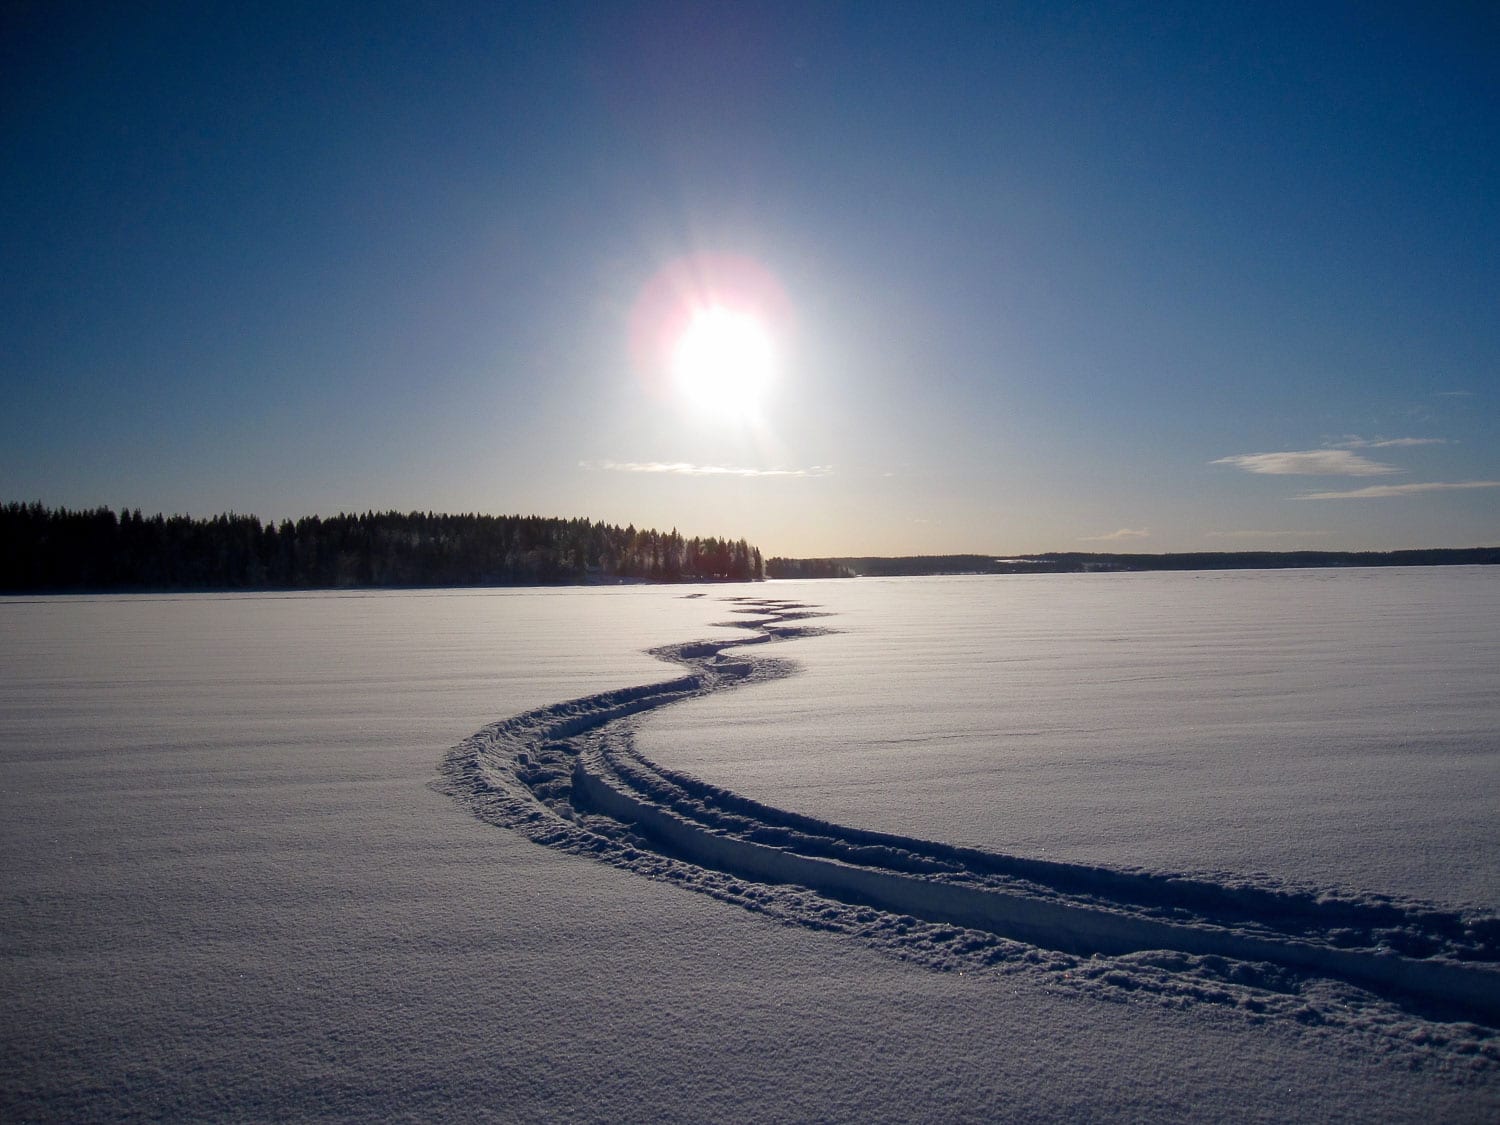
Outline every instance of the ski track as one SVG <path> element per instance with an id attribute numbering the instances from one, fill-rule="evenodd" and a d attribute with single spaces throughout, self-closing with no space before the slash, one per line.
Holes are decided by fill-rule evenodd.
<path id="1" fill-rule="evenodd" d="M 796 664 L 745 650 L 823 632 L 816 607 L 786 600 L 734 597 L 742 639 L 687 642 L 650 651 L 684 667 L 687 674 L 667 681 L 592 695 L 515 715 L 481 730 L 448 753 L 435 786 L 487 822 L 519 832 L 535 842 L 698 891 L 790 924 L 849 935 L 890 954 L 945 970 L 1044 973 L 1053 985 L 1123 1001 L 1153 1000 L 1178 1007 L 1204 1003 L 1242 1010 L 1253 1020 L 1291 1020 L 1315 1034 L 1351 1029 L 1380 1037 L 1386 1050 L 1405 1044 L 1416 1062 L 1438 1056 L 1487 1070 L 1500 1064 L 1500 918 L 1386 896 L 1294 886 L 1226 876 L 1151 872 L 1030 859 L 842 826 L 770 807 L 650 762 L 636 750 L 634 733 L 642 715 L 661 706 L 794 674 Z"/>

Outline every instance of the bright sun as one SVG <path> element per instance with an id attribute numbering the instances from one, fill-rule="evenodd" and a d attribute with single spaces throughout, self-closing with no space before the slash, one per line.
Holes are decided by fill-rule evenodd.
<path id="1" fill-rule="evenodd" d="M 725 420 L 749 420 L 755 416 L 774 375 L 774 359 L 771 339 L 762 323 L 753 315 L 716 305 L 697 310 L 677 342 L 673 355 L 673 371 L 678 388 L 691 403 L 704 412 Z"/>

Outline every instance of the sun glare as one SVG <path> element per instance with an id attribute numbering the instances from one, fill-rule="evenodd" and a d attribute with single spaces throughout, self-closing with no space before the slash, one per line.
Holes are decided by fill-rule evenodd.
<path id="1" fill-rule="evenodd" d="M 677 342 L 673 356 L 673 373 L 680 392 L 697 408 L 725 420 L 747 420 L 756 414 L 773 377 L 774 359 L 771 339 L 763 324 L 754 315 L 716 305 L 697 310 Z"/>

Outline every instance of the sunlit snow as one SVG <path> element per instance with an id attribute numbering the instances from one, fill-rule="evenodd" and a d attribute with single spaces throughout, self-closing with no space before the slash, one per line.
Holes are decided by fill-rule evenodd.
<path id="1" fill-rule="evenodd" d="M 5 862 L 0 979 L 7 997 L 0 1104 L 9 1119 L 376 1117 L 893 1120 L 994 1117 L 1484 1119 L 1500 1111 L 1500 1058 L 1487 1001 L 1451 995 L 1453 979 L 1486 989 L 1495 977 L 1500 575 L 1479 569 L 828 582 L 737 587 L 0 600 L 0 800 Z M 846 870 L 894 900 L 884 907 L 841 892 Z M 962 901 L 982 901 L 980 929 L 945 918 Z M 1435 967 L 1426 986 L 1406 988 L 1402 965 Z M 1204 937 L 1230 955 L 1188 949 Z"/>
<path id="2" fill-rule="evenodd" d="M 727 694 L 662 713 L 639 736 L 645 755 L 775 805 L 872 828 L 1057 859 L 1184 871 L 1220 870 L 1500 907 L 1500 576 L 1492 569 L 1349 570 L 868 580 L 772 585 L 773 591 L 818 600 L 840 632 L 797 645 L 805 673 L 749 693 Z"/>

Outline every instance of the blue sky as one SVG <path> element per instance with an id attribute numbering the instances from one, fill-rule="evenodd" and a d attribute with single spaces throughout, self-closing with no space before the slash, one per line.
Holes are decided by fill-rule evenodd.
<path id="1" fill-rule="evenodd" d="M 374 508 L 540 513 L 749 538 L 770 555 L 1402 547 L 1500 544 L 1500 16 L 1492 5 L 665 4 L 28 5 L 7 14 L 0 53 L 0 498 L 210 514 L 231 509 L 273 519 Z M 776 351 L 775 379 L 754 417 L 703 417 L 662 375 L 660 294 L 687 276 L 761 314 Z"/>

